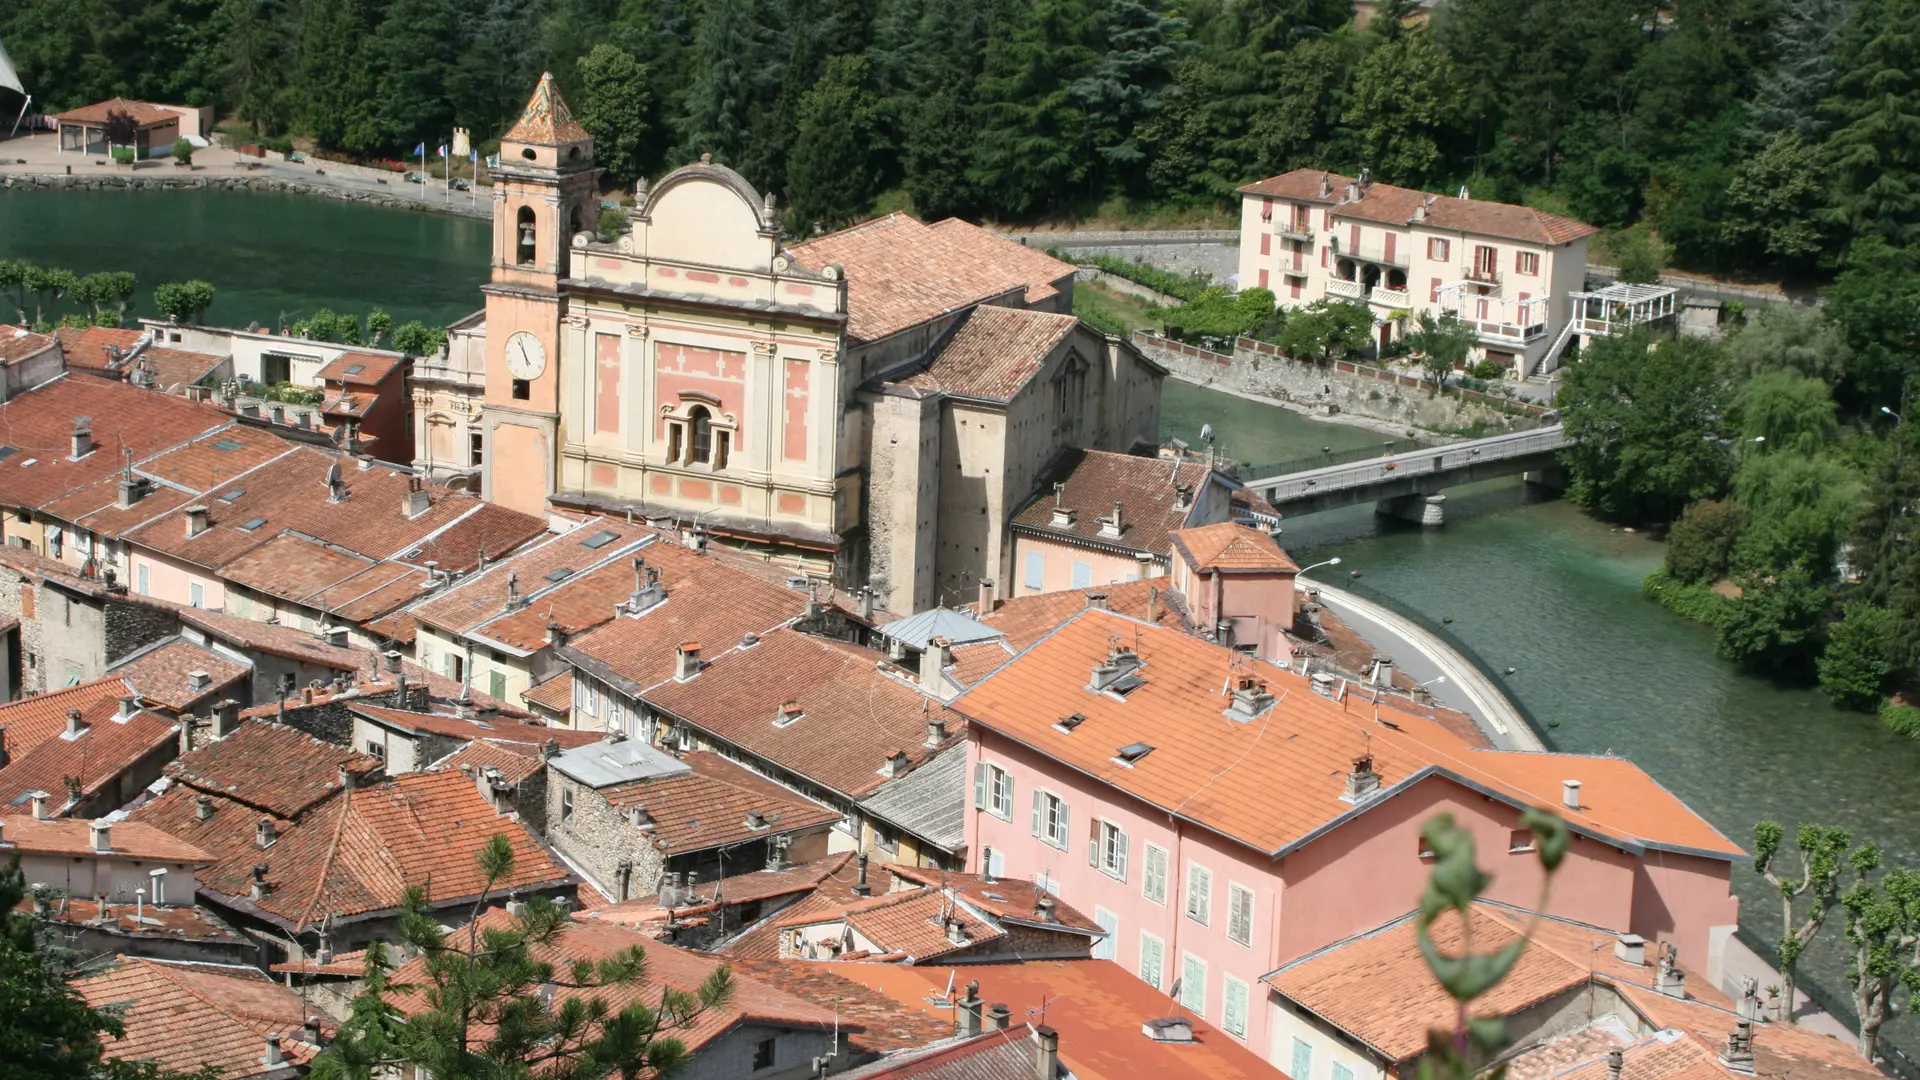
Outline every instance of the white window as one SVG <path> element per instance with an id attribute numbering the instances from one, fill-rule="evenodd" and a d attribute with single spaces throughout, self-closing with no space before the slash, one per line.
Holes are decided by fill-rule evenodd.
<path id="1" fill-rule="evenodd" d="M 573 817 L 574 805 L 572 790 L 570 786 L 562 789 L 561 796 L 561 821 L 563 825 L 570 825 Z"/>
<path id="2" fill-rule="evenodd" d="M 1187 952 L 1183 956 L 1183 965 L 1178 998 L 1184 1006 L 1197 1016 L 1204 1017 L 1206 1013 L 1206 995 L 1207 965 L 1204 960 Z"/>
<path id="3" fill-rule="evenodd" d="M 1157 990 L 1162 986 L 1164 975 L 1164 944 L 1159 938 L 1143 931 L 1140 936 L 1140 954 L 1139 977 Z"/>
<path id="4" fill-rule="evenodd" d="M 1244 1039 L 1246 1035 L 1249 1005 L 1249 990 L 1247 984 L 1231 976 L 1225 976 L 1223 980 L 1224 994 L 1222 1025 L 1229 1034 Z"/>
<path id="5" fill-rule="evenodd" d="M 590 681 L 585 686 L 585 709 L 588 714 L 598 717 L 600 713 L 599 702 L 599 689 L 597 684 Z"/>
<path id="6" fill-rule="evenodd" d="M 1094 944 L 1091 955 L 1095 959 L 1111 960 L 1115 958 L 1119 926 L 1118 916 L 1096 906 L 1094 913 L 1094 921 L 1105 931 L 1105 935 Z"/>
<path id="7" fill-rule="evenodd" d="M 1165 848 L 1158 848 L 1148 843 L 1147 848 L 1147 868 L 1140 873 L 1140 894 L 1163 908 L 1167 903 L 1167 853 Z"/>
<path id="8" fill-rule="evenodd" d="M 149 567 L 147 564 L 140 564 L 137 568 L 137 592 L 141 595 L 151 595 Z"/>
<path id="9" fill-rule="evenodd" d="M 1072 572 L 1071 583 L 1073 588 L 1078 589 L 1089 588 L 1092 584 L 1092 568 L 1090 563 L 1075 561 L 1072 565 Z"/>
<path id="10" fill-rule="evenodd" d="M 1032 835 L 1040 838 L 1046 843 L 1061 850 L 1067 850 L 1069 831 L 1069 806 L 1058 795 L 1036 789 L 1033 797 L 1031 827 Z"/>
<path id="11" fill-rule="evenodd" d="M 1346 1066 L 1336 1062 L 1332 1067 L 1333 1080 L 1354 1080 L 1352 1070 Z"/>
<path id="12" fill-rule="evenodd" d="M 1004 877 L 1006 872 L 1005 868 L 1004 853 L 996 849 L 989 849 L 987 855 L 987 863 L 989 874 L 994 877 Z"/>
<path id="13" fill-rule="evenodd" d="M 1230 885 L 1229 896 L 1230 897 L 1228 935 L 1230 939 L 1243 945 L 1251 945 L 1251 937 L 1254 907 L 1254 894 L 1250 890 L 1236 883 Z"/>
<path id="14" fill-rule="evenodd" d="M 1108 875 L 1123 882 L 1127 880 L 1129 853 L 1129 839 L 1124 831 L 1111 822 L 1096 819 L 1090 831 L 1089 844 L 1089 863 Z"/>
<path id="15" fill-rule="evenodd" d="M 1307 1078 L 1311 1077 L 1312 1059 L 1312 1046 L 1297 1036 L 1293 1038 L 1292 1045 L 1290 1077 Z"/>
<path id="16" fill-rule="evenodd" d="M 1023 583 L 1025 587 L 1038 591 L 1044 589 L 1044 557 L 1040 552 L 1030 551 L 1025 554 L 1024 565 Z"/>
<path id="17" fill-rule="evenodd" d="M 202 607 L 204 598 L 203 587 L 200 583 L 190 583 L 189 590 L 189 603 L 191 607 L 198 608 Z"/>
<path id="18" fill-rule="evenodd" d="M 1210 903 L 1211 875 L 1210 870 L 1197 864 L 1189 863 L 1187 873 L 1187 886 L 1185 912 L 1187 917 L 1203 925 L 1207 925 L 1210 920 Z"/>
<path id="19" fill-rule="evenodd" d="M 1013 781 L 1009 773 L 995 766 L 982 762 L 975 764 L 974 777 L 974 808 L 985 810 L 1004 820 L 1010 821 L 1013 802 Z"/>

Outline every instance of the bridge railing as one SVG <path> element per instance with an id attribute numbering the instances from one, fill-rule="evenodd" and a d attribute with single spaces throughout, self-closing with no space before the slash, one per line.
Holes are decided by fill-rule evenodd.
<path id="1" fill-rule="evenodd" d="M 1418 450 L 1428 445 L 1414 439 L 1399 438 L 1382 441 L 1379 445 L 1358 447 L 1342 451 L 1329 450 L 1281 462 L 1238 466 L 1237 474 L 1244 482 L 1255 483 L 1260 478 L 1282 477 L 1321 468 L 1363 461 Z"/>
<path id="2" fill-rule="evenodd" d="M 1469 466 L 1478 463 L 1530 456 L 1557 450 L 1568 444 L 1562 426 L 1556 426 L 1375 458 L 1352 464 L 1317 468 L 1290 475 L 1276 475 L 1246 483 L 1270 501 L 1278 503 L 1320 493 Z"/>

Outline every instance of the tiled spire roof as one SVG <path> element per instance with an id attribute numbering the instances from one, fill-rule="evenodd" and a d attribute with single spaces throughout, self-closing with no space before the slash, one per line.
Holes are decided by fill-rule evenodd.
<path id="1" fill-rule="evenodd" d="M 569 108 L 560 94 L 552 74 L 548 72 L 543 74 L 518 121 L 506 136 L 504 140 L 544 145 L 557 145 L 591 138 L 585 129 L 573 119 Z"/>

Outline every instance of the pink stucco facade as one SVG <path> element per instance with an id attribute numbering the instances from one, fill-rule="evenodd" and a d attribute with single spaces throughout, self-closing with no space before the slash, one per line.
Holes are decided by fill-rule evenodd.
<path id="1" fill-rule="evenodd" d="M 1063 900 L 1111 928 L 1111 958 L 1151 982 L 1152 957 L 1160 957 L 1158 985 L 1165 992 L 1183 975 L 1203 975 L 1204 995 L 1182 986 L 1188 1004 L 1282 1069 L 1288 1062 L 1271 1044 L 1275 1009 L 1259 978 L 1287 962 L 1412 911 L 1432 864 L 1422 853 L 1419 829 L 1431 817 L 1446 812 L 1475 836 L 1480 864 L 1495 876 L 1488 898 L 1532 909 L 1538 905 L 1542 869 L 1531 850 L 1513 850 L 1522 811 L 1443 775 L 1429 775 L 1378 797 L 1370 808 L 1280 859 L 1173 816 L 977 725 L 970 732 L 969 761 L 1002 770 L 1012 781 L 1011 812 L 1005 816 L 968 804 L 966 834 L 970 871 L 990 852 L 995 873 L 1047 880 Z M 1554 881 L 1546 910 L 1563 917 L 1676 945 L 1684 962 L 1718 974 L 1717 950 L 1738 920 L 1728 861 L 1652 850 L 1635 854 L 1591 837 L 1579 837 Z M 1035 792 L 1053 793 L 1068 805 L 1064 851 L 1032 833 Z M 1093 846 L 1101 821 L 1117 825 L 1126 837 L 1125 877 L 1096 864 Z M 1185 913 L 1191 866 L 1203 867 L 1209 888 L 1204 920 Z M 1165 860 L 1164 898 L 1148 895 L 1149 863 Z M 1234 985 L 1246 989 L 1244 1024 L 1227 1015 L 1228 994 Z M 1251 919 L 1234 919 L 1234 891 L 1251 893 Z"/>
<path id="2" fill-rule="evenodd" d="M 1021 534 L 1015 534 L 1013 568 L 1014 586 L 1009 595 L 1022 596 L 1073 589 L 1098 588 L 1148 577 L 1164 576 L 1165 570 L 1159 562 Z"/>

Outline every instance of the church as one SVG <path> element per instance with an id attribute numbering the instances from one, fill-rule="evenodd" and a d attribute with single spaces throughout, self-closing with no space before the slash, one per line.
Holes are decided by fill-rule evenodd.
<path id="1" fill-rule="evenodd" d="M 463 471 L 486 499 L 535 514 L 615 513 L 702 529 L 715 540 L 800 562 L 850 592 L 870 586 L 875 605 L 897 613 L 972 601 L 985 581 L 1006 580 L 1013 546 L 1008 523 L 1061 453 L 1076 449 L 1140 452 L 1156 442 L 1162 370 L 1127 342 L 1095 331 L 1071 315 L 1074 267 L 957 219 L 928 224 L 898 213 L 799 243 L 784 240 L 773 201 L 733 170 L 705 159 L 636 186 L 629 230 L 606 243 L 598 239 L 599 176 L 590 135 L 573 118 L 548 74 L 503 142 L 494 176 L 492 258 L 483 311 L 452 326 L 447 351 L 417 367 L 414 413 L 423 466 L 439 474 Z"/>

